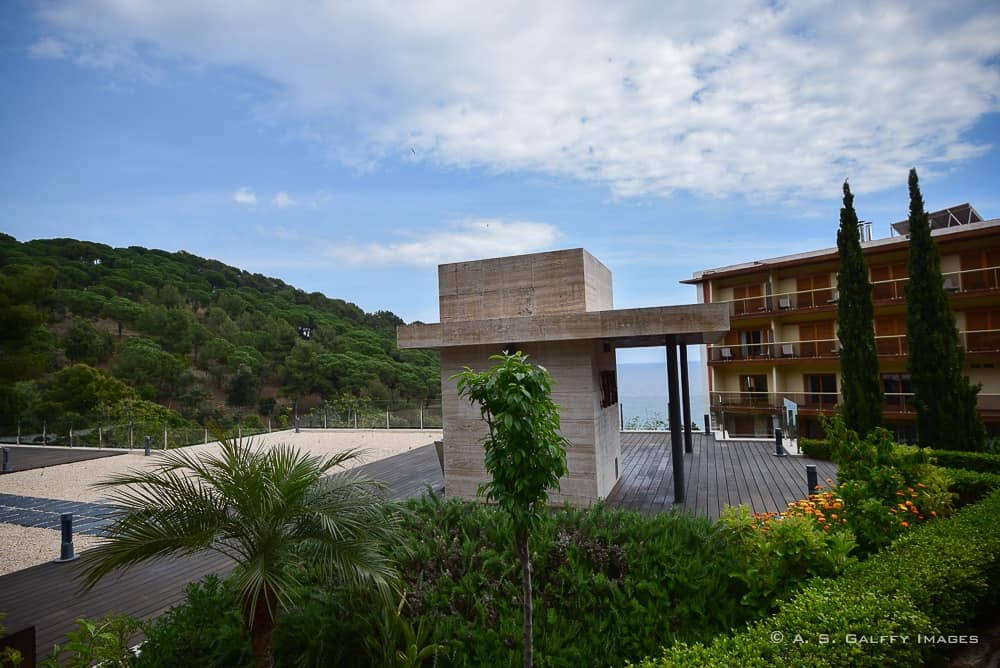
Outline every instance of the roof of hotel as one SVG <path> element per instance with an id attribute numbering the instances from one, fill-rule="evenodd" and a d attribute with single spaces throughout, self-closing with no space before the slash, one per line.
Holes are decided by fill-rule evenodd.
<path id="1" fill-rule="evenodd" d="M 755 272 L 765 268 L 778 268 L 825 260 L 835 260 L 839 254 L 837 248 L 833 247 L 764 259 L 694 272 L 692 278 L 679 281 L 685 284 L 699 284 L 705 280 Z M 1000 228 L 1000 218 L 976 222 L 947 225 L 947 222 L 939 223 L 937 227 L 932 227 L 932 236 L 936 238 L 941 237 L 956 237 L 977 235 L 990 228 Z M 889 250 L 908 244 L 908 236 L 903 235 L 863 242 L 862 247 L 865 253 Z M 928 215 L 933 220 L 935 216 L 947 220 L 946 215 L 962 208 L 953 207 Z M 977 215 L 970 205 L 962 205 Z"/>

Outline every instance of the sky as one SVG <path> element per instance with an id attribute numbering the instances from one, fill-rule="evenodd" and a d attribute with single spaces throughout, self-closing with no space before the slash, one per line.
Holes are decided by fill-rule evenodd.
<path id="1" fill-rule="evenodd" d="M 908 214 L 907 172 L 916 166 L 929 211 L 969 201 L 987 219 L 1000 217 L 1000 6 L 995 2 L 743 2 L 440 2 L 192 0 L 3 0 L 0 11 L 0 231 L 21 239 L 69 237 L 108 244 L 183 250 L 355 303 L 368 311 L 389 309 L 407 321 L 437 322 L 437 264 L 583 246 L 613 271 L 616 308 L 695 303 L 695 288 L 678 283 L 698 270 L 835 245 L 843 181 L 849 179 L 859 217 L 872 222 L 876 239 Z M 622 361 L 662 360 L 663 351 L 650 351 Z"/>

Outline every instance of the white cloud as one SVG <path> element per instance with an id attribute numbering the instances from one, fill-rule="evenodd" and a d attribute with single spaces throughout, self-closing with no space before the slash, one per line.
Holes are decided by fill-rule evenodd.
<path id="1" fill-rule="evenodd" d="M 773 200 L 829 193 L 847 174 L 858 194 L 904 183 L 907 168 L 917 165 L 925 179 L 990 149 L 966 135 L 984 114 L 999 111 L 1000 4 L 984 2 L 922 3 L 817 0 L 809 3 L 706 0 L 697 4 L 650 2 L 607 4 L 509 2 L 477 9 L 437 0 L 398 6 L 379 3 L 313 3 L 291 10 L 279 3 L 207 3 L 196 0 L 111 2 L 91 0 L 48 4 L 39 12 L 50 27 L 91 41 L 96 53 L 144 53 L 211 66 L 246 68 L 277 84 L 275 95 L 256 113 L 298 124 L 344 162 L 366 167 L 391 154 L 456 167 L 478 166 L 500 171 L 523 170 L 608 184 L 618 196 L 667 195 L 679 189 L 713 197 L 740 194 Z"/>
<path id="2" fill-rule="evenodd" d="M 67 57 L 67 45 L 60 40 L 52 37 L 46 37 L 38 40 L 29 47 L 29 54 L 32 58 L 61 60 Z"/>
<path id="3" fill-rule="evenodd" d="M 422 236 L 418 240 L 381 244 L 339 244 L 326 251 L 329 256 L 350 264 L 402 264 L 424 266 L 433 266 L 444 263 L 520 254 L 549 249 L 561 235 L 556 227 L 545 223 L 522 221 L 506 221 L 498 219 L 470 219 L 451 224 L 445 231 Z"/>
<path id="4" fill-rule="evenodd" d="M 290 197 L 286 191 L 279 191 L 271 200 L 272 205 L 281 208 L 297 205 L 297 201 Z"/>
<path id="5" fill-rule="evenodd" d="M 235 191 L 232 196 L 234 201 L 240 204 L 252 206 L 256 205 L 257 201 L 256 196 L 248 187 L 244 186 Z"/>

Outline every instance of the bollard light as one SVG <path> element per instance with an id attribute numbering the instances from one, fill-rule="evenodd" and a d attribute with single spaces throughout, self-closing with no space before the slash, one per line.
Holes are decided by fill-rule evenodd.
<path id="1" fill-rule="evenodd" d="M 783 444 L 783 434 L 781 428 L 775 428 L 775 456 L 782 457 L 787 455 L 784 449 Z"/>
<path id="2" fill-rule="evenodd" d="M 72 561 L 78 558 L 74 551 L 73 541 L 72 524 L 73 513 L 64 513 L 60 515 L 61 525 L 61 541 L 60 558 L 54 561 L 57 563 L 62 563 Z"/>
<path id="3" fill-rule="evenodd" d="M 807 494 L 810 495 L 815 494 L 818 486 L 818 477 L 817 466 L 813 464 L 806 465 L 807 481 Z"/>
<path id="4" fill-rule="evenodd" d="M 2 469 L 0 469 L 3 473 L 7 473 L 12 472 L 12 468 L 10 463 L 9 454 L 9 448 L 3 446 L 2 451 Z"/>
<path id="5" fill-rule="evenodd" d="M 151 436 L 147 435 L 144 438 L 144 452 L 145 456 L 150 456 L 151 452 Z"/>

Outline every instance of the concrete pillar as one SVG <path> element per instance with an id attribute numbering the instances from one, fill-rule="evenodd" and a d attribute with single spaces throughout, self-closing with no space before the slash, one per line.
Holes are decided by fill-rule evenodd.
<path id="1" fill-rule="evenodd" d="M 680 427 L 681 417 L 676 337 L 668 336 L 666 342 L 666 350 L 668 385 L 668 406 L 675 494 L 674 503 L 684 503 L 684 460 L 683 431 Z"/>
<path id="2" fill-rule="evenodd" d="M 692 422 L 690 396 L 688 365 L 687 354 L 687 346 L 683 344 L 679 346 L 680 354 L 680 370 L 684 431 L 684 447 L 685 453 L 693 453 L 691 422 Z"/>

